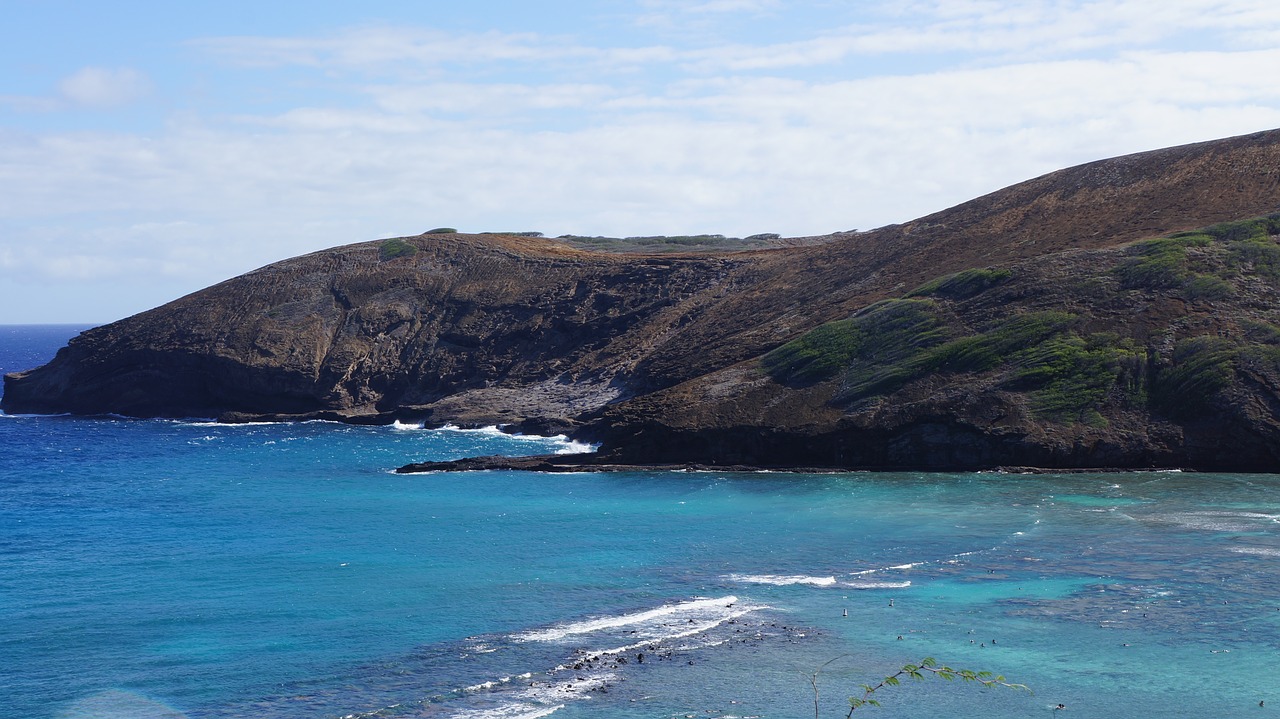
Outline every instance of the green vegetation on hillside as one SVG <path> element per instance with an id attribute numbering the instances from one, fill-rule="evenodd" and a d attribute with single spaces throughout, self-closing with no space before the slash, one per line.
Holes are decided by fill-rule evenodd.
<path id="1" fill-rule="evenodd" d="M 1229 340 L 1216 337 L 1199 336 L 1181 340 L 1174 347 L 1171 365 L 1163 368 L 1155 377 L 1151 387 L 1151 403 L 1154 408 L 1172 417 L 1189 417 L 1204 409 L 1213 395 L 1230 384 L 1235 362 L 1241 350 L 1239 345 Z"/>
<path id="2" fill-rule="evenodd" d="M 870 305 L 852 318 L 825 324 L 766 355 L 763 360 L 766 371 L 778 381 L 790 384 L 810 384 L 831 378 L 843 371 L 858 371 L 856 382 L 868 386 L 896 382 L 899 372 L 910 372 L 909 367 L 921 352 L 946 340 L 930 300 L 886 300 Z"/>
<path id="3" fill-rule="evenodd" d="M 1179 286 L 1188 279 L 1190 272 L 1187 267 L 1187 248 L 1191 246 L 1204 246 L 1210 243 L 1206 236 L 1197 234 L 1176 238 L 1163 238 L 1142 242 L 1133 246 L 1130 258 L 1119 265 L 1115 270 L 1124 288 L 1165 289 Z"/>
<path id="4" fill-rule="evenodd" d="M 418 247 L 401 238 L 386 239 L 381 243 L 379 253 L 380 257 L 383 261 L 401 257 L 410 257 L 414 255 L 418 252 Z"/>
<path id="5" fill-rule="evenodd" d="M 1098 410 L 1107 405 L 1143 407 L 1170 417 L 1186 418 L 1206 408 L 1216 394 L 1228 386 L 1239 367 L 1262 373 L 1280 373 L 1280 327 L 1256 320 L 1244 319 L 1245 336 L 1233 338 L 1198 336 L 1180 338 L 1163 360 L 1149 359 L 1153 352 L 1140 340 L 1113 332 L 1081 333 L 1079 328 L 1098 325 L 1094 316 L 1047 309 L 1012 314 L 978 331 L 958 328 L 945 309 L 1013 279 L 1013 272 L 1003 268 L 975 268 L 941 277 L 912 290 L 905 299 L 877 302 L 848 319 L 827 323 L 765 355 L 761 366 L 777 382 L 801 386 L 838 379 L 831 402 L 842 407 L 890 393 L 932 374 L 993 375 L 994 387 L 1026 396 L 1029 409 L 1042 420 L 1103 426 L 1108 422 Z M 1191 301 L 1222 299 L 1237 293 L 1236 277 L 1251 276 L 1280 281 L 1280 215 L 1221 224 L 1133 244 L 1115 266 L 1098 268 L 1098 277 L 1111 273 L 1119 279 L 1121 289 L 1163 292 Z M 1103 290 L 1090 301 L 1105 302 L 1111 296 Z"/>
<path id="6" fill-rule="evenodd" d="M 1081 421 L 1098 427 L 1107 422 L 1096 409 L 1118 385 L 1128 398 L 1140 401 L 1144 395 L 1145 352 L 1131 340 L 1111 333 L 1099 333 L 1081 337 L 1073 333 L 1053 337 L 1014 354 L 1008 361 L 1013 370 L 1006 387 L 1029 392 L 1032 412 L 1043 418 L 1064 422 Z"/>
<path id="7" fill-rule="evenodd" d="M 1076 318 L 1071 314 L 1053 311 L 1015 315 L 987 331 L 954 340 L 934 350 L 920 364 L 919 369 L 925 371 L 970 372 L 982 372 L 999 366 L 1017 350 L 1032 347 L 1048 339 L 1068 327 Z"/>
<path id="8" fill-rule="evenodd" d="M 1015 315 L 982 332 L 950 339 L 934 304 L 930 300 L 908 299 L 878 302 L 850 319 L 827 323 L 763 357 L 763 368 L 778 382 L 807 385 L 839 376 L 841 382 L 834 400 L 841 405 L 893 391 L 930 373 L 979 373 L 1006 366 L 1011 389 L 1032 392 L 1034 407 L 1047 417 L 1074 419 L 1114 387 L 1125 365 L 1139 355 L 1131 344 L 1111 335 L 1095 335 L 1085 339 L 1065 332 L 1077 318 L 1063 312 L 1040 312 Z"/>
<path id="9" fill-rule="evenodd" d="M 1234 290 L 1229 280 L 1240 275 L 1256 275 L 1272 281 L 1280 281 L 1280 247 L 1273 238 L 1280 233 L 1280 212 L 1271 216 L 1218 224 L 1197 231 L 1177 233 L 1166 237 L 1133 244 L 1128 258 L 1114 270 L 1124 289 L 1178 289 L 1189 300 L 1214 300 L 1230 296 Z"/>
<path id="10" fill-rule="evenodd" d="M 1009 269 L 976 268 L 966 270 L 939 278 L 925 284 L 908 293 L 906 297 L 927 296 L 933 295 L 954 299 L 964 299 L 974 296 L 1003 282 L 1013 276 Z"/>

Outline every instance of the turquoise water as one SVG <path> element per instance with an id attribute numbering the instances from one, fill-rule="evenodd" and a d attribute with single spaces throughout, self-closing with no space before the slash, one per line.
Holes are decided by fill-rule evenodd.
<path id="1" fill-rule="evenodd" d="M 0 692 L 8 714 L 23 717 L 703 717 L 813 717 L 812 673 L 820 665 L 821 716 L 844 716 L 844 699 L 860 685 L 920 657 L 1006 675 L 1036 692 L 988 691 L 932 680 L 890 690 L 861 714 L 889 717 L 1049 717 L 1060 701 L 1073 717 L 1256 716 L 1260 699 L 1280 707 L 1280 682 L 1270 670 L 1280 643 L 1280 476 L 1134 473 L 1125 475 L 853 474 L 824 476 L 708 473 L 536 474 L 501 472 L 399 476 L 388 471 L 407 461 L 493 453 L 536 453 L 571 449 L 566 440 L 511 437 L 498 432 L 356 427 L 325 423 L 245 425 L 66 417 L 0 417 Z M 45 360 L 69 334 L 67 329 L 0 328 L 0 368 L 10 371 Z"/>

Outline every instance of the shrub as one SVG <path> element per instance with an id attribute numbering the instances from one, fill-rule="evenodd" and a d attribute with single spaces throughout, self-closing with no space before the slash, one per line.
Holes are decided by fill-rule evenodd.
<path id="1" fill-rule="evenodd" d="M 1156 289 L 1176 287 L 1182 284 L 1186 278 L 1186 240 L 1191 238 L 1164 238 L 1137 243 L 1132 249 L 1133 256 L 1118 266 L 1115 270 L 1124 288 L 1129 289 L 1139 288 Z"/>
<path id="2" fill-rule="evenodd" d="M 961 373 L 986 371 L 998 367 L 1019 349 L 1036 344 L 1061 331 L 1074 321 L 1074 315 L 1058 312 L 1041 312 L 1016 316 L 985 332 L 943 342 L 941 329 L 936 329 L 927 336 L 933 341 L 927 343 L 917 342 L 905 347 L 890 345 L 866 358 L 865 362 L 851 366 L 846 373 L 842 390 L 834 400 L 840 403 L 847 403 L 878 394 L 889 392 L 933 372 Z"/>
<path id="3" fill-rule="evenodd" d="M 825 324 L 767 354 L 763 359 L 763 367 L 776 381 L 797 384 L 810 384 L 828 379 L 852 367 L 860 371 L 870 368 L 891 368 L 906 364 L 922 350 L 945 340 L 940 321 L 934 316 L 932 303 L 926 300 L 889 300 L 869 306 L 851 318 Z"/>
<path id="4" fill-rule="evenodd" d="M 439 227 L 427 231 L 423 234 L 455 234 L 459 231 L 457 229 L 448 227 Z"/>
<path id="5" fill-rule="evenodd" d="M 1171 365 L 1161 368 L 1157 373 L 1151 386 L 1151 403 L 1153 408 L 1175 417 L 1191 417 L 1206 407 L 1214 394 L 1230 384 L 1239 350 L 1237 345 L 1225 339 L 1207 336 L 1183 339 L 1175 345 Z"/>
<path id="6" fill-rule="evenodd" d="M 383 241 L 380 246 L 380 259 L 384 261 L 400 257 L 410 257 L 414 255 L 418 252 L 418 247 L 401 238 L 394 238 Z"/>
<path id="7" fill-rule="evenodd" d="M 1220 299 L 1230 296 L 1234 291 L 1233 285 L 1221 278 L 1211 275 L 1195 273 L 1184 282 L 1184 290 L 1189 300 L 1209 300 Z"/>
<path id="8" fill-rule="evenodd" d="M 1169 235 L 1168 239 L 1178 240 L 1183 246 L 1190 247 L 1206 247 L 1211 245 L 1215 238 L 1203 231 L 1193 231 L 1191 232 L 1182 232 Z"/>
<path id="9" fill-rule="evenodd" d="M 1268 238 L 1264 237 L 1260 239 L 1249 239 L 1231 243 L 1228 247 L 1228 255 L 1230 263 L 1236 268 L 1247 267 L 1257 274 L 1274 280 L 1280 278 L 1280 247 Z"/>
<path id="10" fill-rule="evenodd" d="M 1270 235 L 1280 233 L 1280 216 L 1274 215 L 1268 217 L 1220 223 L 1204 229 L 1204 233 L 1220 241 L 1229 242 L 1264 240 Z"/>
<path id="11" fill-rule="evenodd" d="M 1085 338 L 1072 334 L 1052 338 L 1015 354 L 1011 360 L 1014 370 L 1010 383 L 1011 388 L 1029 390 L 1033 412 L 1044 418 L 1061 421 L 1081 420 L 1094 425 L 1106 423 L 1097 410 L 1124 375 L 1130 375 L 1130 387 L 1140 387 L 1144 356 L 1131 341 L 1110 333 L 1098 333 Z"/>
<path id="12" fill-rule="evenodd" d="M 954 299 L 965 299 L 976 295 L 1010 278 L 1013 273 L 1007 269 L 974 268 L 966 270 L 939 278 L 925 284 L 908 293 L 907 297 L 937 295 Z"/>
<path id="13" fill-rule="evenodd" d="M 976 372 L 991 369 L 1001 364 L 1015 352 L 1023 348 L 1035 345 L 1067 328 L 1075 320 L 1075 316 L 1068 313 L 1053 311 L 1046 311 L 1016 315 L 989 331 L 949 342 L 933 350 L 923 360 L 922 368 L 954 372 Z"/>
<path id="14" fill-rule="evenodd" d="M 1280 345 L 1280 327 L 1264 322 L 1247 319 L 1243 319 L 1241 324 L 1245 331 L 1246 340 L 1254 344 L 1275 345 Z"/>

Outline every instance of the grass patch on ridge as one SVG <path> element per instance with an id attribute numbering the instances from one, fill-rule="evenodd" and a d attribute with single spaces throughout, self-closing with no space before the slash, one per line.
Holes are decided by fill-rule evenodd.
<path id="1" fill-rule="evenodd" d="M 1015 354 L 1009 361 L 1014 369 L 1007 388 L 1029 391 L 1032 410 L 1037 416 L 1062 422 L 1082 421 L 1093 426 L 1104 426 L 1107 422 L 1096 410 L 1123 379 L 1125 393 L 1139 402 L 1145 394 L 1143 379 L 1146 353 L 1130 339 L 1110 333 L 1099 333 L 1083 337 L 1069 333 L 1061 336 L 1055 336 Z"/>
<path id="2" fill-rule="evenodd" d="M 967 299 L 1003 282 L 1013 276 L 1009 269 L 974 268 L 948 275 L 929 282 L 908 293 L 907 297 L 936 295 L 952 299 Z"/>
<path id="3" fill-rule="evenodd" d="M 1231 383 L 1235 363 L 1241 351 L 1240 346 L 1226 338 L 1199 336 L 1180 340 L 1175 344 L 1171 365 L 1161 369 L 1152 382 L 1150 396 L 1152 407 L 1174 417 L 1191 417 L 1205 408 L 1214 394 Z"/>
<path id="4" fill-rule="evenodd" d="M 401 238 L 385 239 L 381 244 L 379 250 L 379 255 L 381 260 L 389 260 L 401 257 L 410 257 L 414 255 L 418 252 L 418 247 Z"/>
<path id="5" fill-rule="evenodd" d="M 922 350 L 945 341 L 946 337 L 930 300 L 903 299 L 882 301 L 869 306 L 851 318 L 824 324 L 765 355 L 762 361 L 765 370 L 777 381 L 787 384 L 811 384 L 831 378 L 855 365 L 882 367 L 892 367 L 908 361 Z"/>

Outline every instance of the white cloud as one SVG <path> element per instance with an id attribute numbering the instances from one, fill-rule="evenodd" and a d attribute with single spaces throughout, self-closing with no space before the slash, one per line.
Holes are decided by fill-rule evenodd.
<path id="1" fill-rule="evenodd" d="M 660 45 L 632 47 L 600 46 L 530 33 L 485 33 L 457 34 L 427 29 L 362 27 L 319 38 L 226 37 L 201 40 L 196 45 L 230 63 L 251 66 L 301 65 L 332 68 L 351 68 L 405 74 L 411 69 L 437 71 L 446 66 L 494 63 L 587 63 L 602 68 L 624 65 L 676 65 L 697 73 L 735 72 L 813 67 L 847 62 L 854 58 L 913 54 L 932 57 L 950 53 L 971 54 L 970 62 L 989 64 L 1053 58 L 1108 49 L 1178 49 L 1163 44 L 1239 41 L 1239 47 L 1268 47 L 1280 28 L 1280 5 L 1267 0 L 1130 0 L 1112 3 L 1087 0 L 1008 2 L 960 2 L 938 0 L 908 4 L 876 2 L 858 23 L 820 30 L 805 39 L 753 45 L 720 42 L 682 48 Z M 782 7 L 772 0 L 712 0 L 696 3 L 656 0 L 643 4 L 656 14 L 646 16 L 650 22 L 677 25 L 680 17 L 741 13 L 765 13 Z"/>
<path id="2" fill-rule="evenodd" d="M 0 95 L 0 107 L 7 107 L 12 110 L 20 112 L 49 112 L 59 109 L 61 105 L 56 99 L 47 97 L 16 95 Z"/>
<path id="3" fill-rule="evenodd" d="M 92 233 L 60 232 L 58 241 L 78 255 L 158 256 L 164 261 L 229 272 L 318 247 L 447 225 L 476 230 L 508 229 L 625 234 L 700 231 L 748 234 L 758 231 L 806 234 L 903 221 L 1052 169 L 1111 155 L 1280 126 L 1280 88 L 1253 68 L 1280 65 L 1280 50 L 1243 53 L 1135 54 L 1116 61 L 1069 61 L 823 83 L 767 78 L 690 80 L 659 95 L 633 94 L 601 103 L 590 122 L 551 129 L 466 121 L 468 112 L 482 118 L 488 103 L 514 103 L 539 94 L 540 85 L 372 87 L 377 106 L 356 111 L 317 107 L 252 120 L 253 127 L 176 126 L 155 138 L 116 134 L 66 134 L 0 138 L 0 214 L 36 227 L 68 223 L 67 217 L 106 218 Z M 594 106 L 606 87 L 562 87 L 548 94 L 552 111 Z M 220 247 L 209 257 L 176 255 L 163 239 L 185 233 Z M 432 117 L 442 102 L 465 115 L 462 120 L 441 121 Z M 112 225 L 111 215 L 152 219 Z M 103 263 L 104 270 L 125 272 L 129 266 Z M 71 273 L 76 264 L 41 271 Z"/>
<path id="4" fill-rule="evenodd" d="M 1244 37 L 1242 47 L 1270 47 L 1265 42 L 1280 25 L 1280 4 L 1255 0 L 1190 0 L 1173 4 L 1160 0 L 1131 0 L 1117 3 L 1085 2 L 1030 2 L 1015 4 L 989 2 L 942 2 L 916 3 L 903 12 L 887 14 L 889 22 L 869 22 L 841 27 L 804 40 L 764 45 L 722 45 L 686 53 L 682 60 L 700 71 L 732 70 L 739 71 L 807 67 L 839 63 L 857 57 L 891 55 L 965 53 L 970 63 L 991 64 L 1060 57 L 1106 49 L 1163 47 L 1167 43 L 1200 42 L 1214 33 L 1227 33 L 1233 39 Z"/>
<path id="5" fill-rule="evenodd" d="M 199 46 L 253 72 L 239 75 L 269 95 L 278 82 L 305 83 L 322 91 L 270 113 L 229 106 L 223 116 L 181 114 L 153 133 L 0 130 L 0 279 L 71 287 L 77 282 L 112 281 L 140 293 L 181 285 L 190 290 L 287 256 L 349 242 L 422 231 L 430 227 L 623 235 L 697 232 L 811 234 L 904 221 L 1054 169 L 1093 159 L 1280 126 L 1280 49 L 1255 40 L 1280 30 L 1280 6 L 1242 0 L 1172 2 L 919 2 L 900 15 L 888 4 L 859 24 L 765 45 L 707 42 L 621 47 L 515 33 L 450 34 L 434 30 L 366 27 L 317 38 L 220 38 Z M 87 68 L 64 82 L 62 103 L 102 106 L 138 98 L 148 85 L 141 72 Z M 710 18 L 781 10 L 773 3 L 729 0 L 684 6 Z M 651 11 L 677 12 L 673 3 L 651 3 Z M 15 109 L 36 97 L 0 100 Z M 294 66 L 285 81 L 272 68 Z"/>
<path id="6" fill-rule="evenodd" d="M 62 97 L 74 104 L 91 107 L 110 107 L 126 104 L 145 96 L 150 92 L 150 83 L 146 76 L 136 70 L 129 68 L 115 68 L 85 67 L 65 78 L 58 85 Z"/>
<path id="7" fill-rule="evenodd" d="M 509 33 L 491 32 L 464 34 L 421 28 L 365 27 L 345 31 L 334 36 L 315 38 L 226 37 L 198 40 L 194 45 L 232 64 L 250 67 L 294 65 L 351 68 L 375 68 L 410 63 L 416 68 L 489 62 L 519 62 L 568 58 L 591 53 L 595 51 L 569 45 L 559 40 L 530 33 Z"/>
<path id="8" fill-rule="evenodd" d="M 505 115 L 536 110 L 561 109 L 579 109 L 597 106 L 617 94 L 617 90 L 602 84 L 559 84 L 525 85 L 508 83 L 486 84 L 460 83 L 438 83 L 427 85 L 384 85 L 372 87 L 368 90 L 380 108 L 395 113 L 475 113 L 478 119 L 490 114 Z"/>

